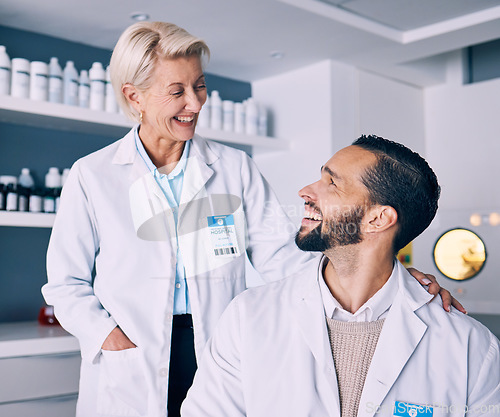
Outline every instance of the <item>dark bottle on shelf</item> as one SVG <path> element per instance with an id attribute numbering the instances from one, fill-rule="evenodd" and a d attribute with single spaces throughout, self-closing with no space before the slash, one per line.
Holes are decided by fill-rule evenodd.
<path id="1" fill-rule="evenodd" d="M 0 211 L 5 211 L 6 207 L 6 201 L 5 186 L 1 181 L 0 183 Z M 0 179 L 1 180 L 1 176 Z"/>

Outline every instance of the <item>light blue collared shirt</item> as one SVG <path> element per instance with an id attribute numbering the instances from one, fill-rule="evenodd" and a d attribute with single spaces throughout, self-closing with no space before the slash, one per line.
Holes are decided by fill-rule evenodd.
<path id="1" fill-rule="evenodd" d="M 149 157 L 140 139 L 138 132 L 139 126 L 134 127 L 134 133 L 137 149 L 145 163 L 163 192 L 173 212 L 175 225 L 177 243 L 175 289 L 174 294 L 174 306 L 173 315 L 187 314 L 191 314 L 191 308 L 189 298 L 184 266 L 178 243 L 177 227 L 178 225 L 178 209 L 180 201 L 183 183 L 185 169 L 190 148 L 191 140 L 188 140 L 185 144 L 181 158 L 172 171 L 168 174 L 164 174 L 160 173 Z"/>

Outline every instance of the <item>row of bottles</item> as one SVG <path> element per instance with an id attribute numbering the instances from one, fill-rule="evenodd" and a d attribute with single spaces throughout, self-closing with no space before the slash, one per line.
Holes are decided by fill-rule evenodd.
<path id="1" fill-rule="evenodd" d="M 0 95 L 10 95 L 14 97 L 27 98 L 39 101 L 46 101 L 88 108 L 98 111 L 104 111 L 115 113 L 119 111 L 114 92 L 110 80 L 109 65 L 105 70 L 101 62 L 94 62 L 90 69 L 78 72 L 73 61 L 67 61 L 63 71 L 56 57 L 52 57 L 48 64 L 41 61 L 29 61 L 23 58 L 9 58 L 5 46 L 0 45 Z"/>
<path id="2" fill-rule="evenodd" d="M 204 105 L 198 117 L 198 126 L 217 130 L 254 135 L 267 136 L 268 132 L 268 113 L 266 108 L 262 105 L 257 103 L 253 98 L 249 98 L 241 103 L 228 100 L 222 100 L 217 90 L 213 90 Z"/>
<path id="3" fill-rule="evenodd" d="M 23 58 L 9 58 L 5 46 L 0 45 L 0 95 L 10 95 L 14 97 L 29 98 L 33 100 L 59 103 L 113 113 L 120 112 L 110 80 L 109 65 L 105 70 L 101 62 L 94 62 L 90 69 L 78 72 L 73 61 L 67 61 L 63 71 L 56 57 L 51 57 L 49 63 L 38 61 L 29 61 Z M 207 100 L 199 115 L 198 126 L 212 129 L 251 135 L 268 136 L 268 111 L 263 105 L 256 102 L 253 98 L 249 98 L 241 103 L 228 100 L 222 100 L 217 90 L 213 90 Z"/>
<path id="4" fill-rule="evenodd" d="M 59 200 L 62 188 L 69 172 L 68 168 L 64 169 L 62 175 L 57 167 L 51 167 L 45 176 L 45 187 L 37 187 L 33 178 L 28 168 L 23 168 L 19 177 L 6 175 L 0 176 L 0 210 L 9 211 L 16 211 L 40 213 L 40 212 L 51 213 L 56 213 L 59 206 Z"/>

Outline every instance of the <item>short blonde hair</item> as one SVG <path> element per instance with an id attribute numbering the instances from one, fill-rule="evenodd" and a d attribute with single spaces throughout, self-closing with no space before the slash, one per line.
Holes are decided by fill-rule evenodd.
<path id="1" fill-rule="evenodd" d="M 126 116 L 135 121 L 139 121 L 139 114 L 127 100 L 122 91 L 122 86 L 128 83 L 133 85 L 141 91 L 145 91 L 150 87 L 152 76 L 158 60 L 163 59 L 193 56 L 210 58 L 210 50 L 203 40 L 193 36 L 183 29 L 172 23 L 160 22 L 139 22 L 130 26 L 122 33 L 113 51 L 110 63 L 110 78 L 118 103 Z"/>

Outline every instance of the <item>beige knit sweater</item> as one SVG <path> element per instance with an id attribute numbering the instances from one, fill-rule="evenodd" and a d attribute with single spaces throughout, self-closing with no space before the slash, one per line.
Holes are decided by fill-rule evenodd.
<path id="1" fill-rule="evenodd" d="M 373 322 L 345 322 L 336 320 L 326 317 L 331 347 L 337 376 L 342 417 L 356 417 L 358 412 L 359 404 L 365 380 L 385 319 L 381 319 Z"/>

